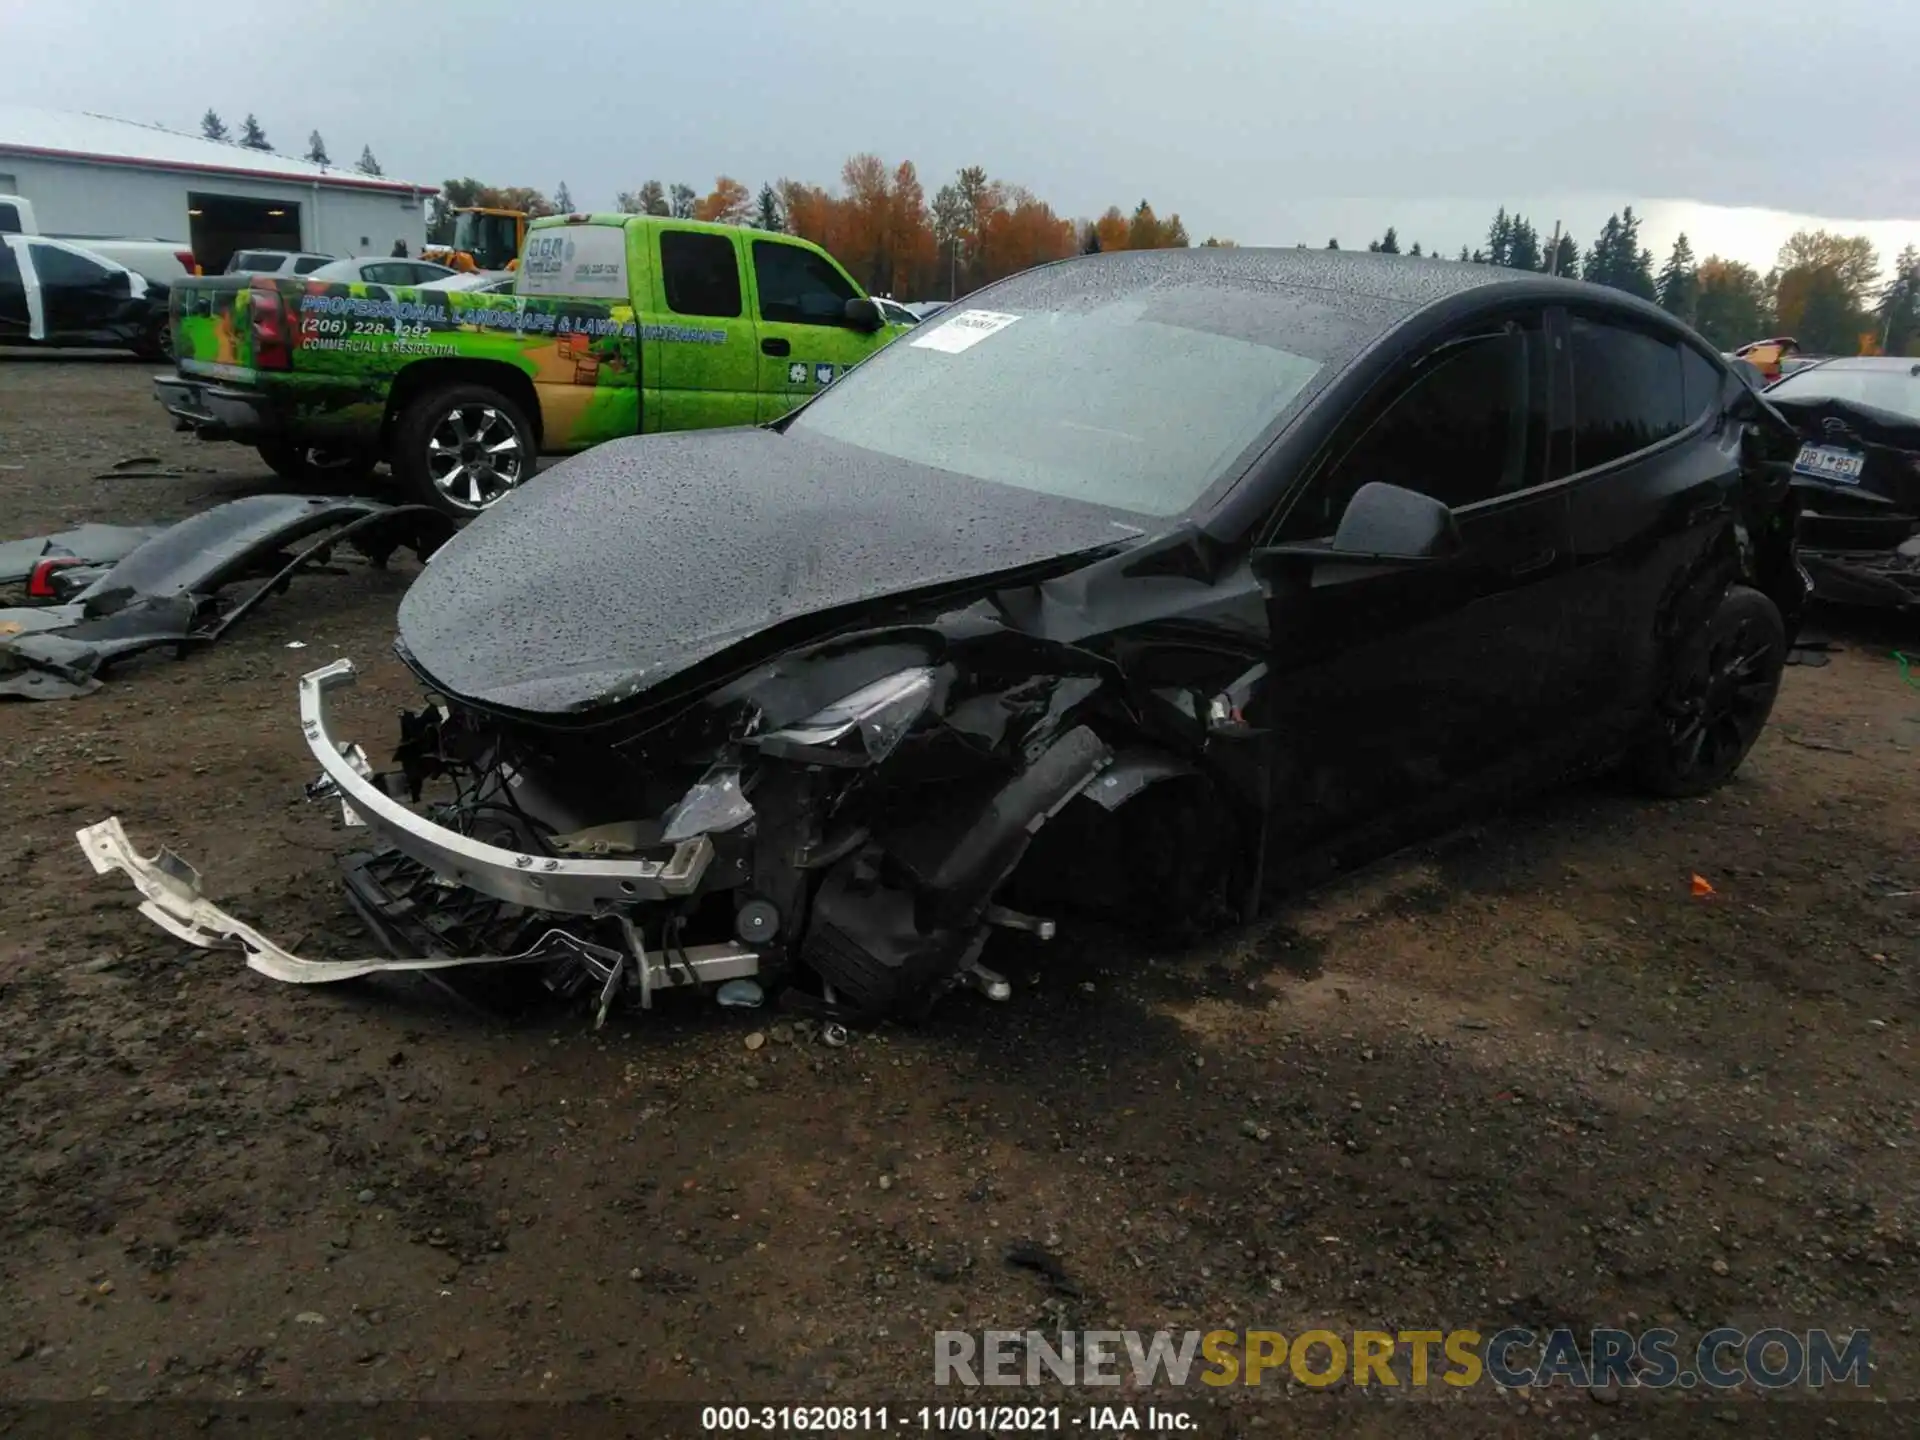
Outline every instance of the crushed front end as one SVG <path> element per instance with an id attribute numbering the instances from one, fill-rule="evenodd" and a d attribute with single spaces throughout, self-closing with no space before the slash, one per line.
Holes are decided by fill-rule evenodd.
<path id="1" fill-rule="evenodd" d="M 970 663 L 931 629 L 866 635 L 788 653 L 705 691 L 695 688 L 619 722 L 572 723 L 501 713 L 437 695 L 404 717 L 391 768 L 377 772 L 357 738 L 340 733 L 332 701 L 357 678 L 348 659 L 306 674 L 299 688 L 302 733 L 322 771 L 308 795 L 341 803 L 343 820 L 373 842 L 344 859 L 348 896 L 390 959 L 302 961 L 205 901 L 192 870 L 170 855 L 140 861 L 112 821 L 80 836 L 98 870 L 125 869 L 148 897 L 148 915 L 191 943 L 242 948 L 255 969 L 289 982 L 327 981 L 384 969 L 443 970 L 460 965 L 526 966 L 556 992 L 586 999 L 602 1017 L 617 1003 L 648 1007 L 663 988 L 732 986 L 736 997 L 807 975 L 801 994 L 844 1016 L 919 1015 L 959 984 L 1002 998 L 1007 987 L 979 959 L 995 925 L 1051 936 L 1052 924 L 1002 905 L 1001 892 L 1044 824 L 1105 774 L 1115 795 L 1089 794 L 1094 812 L 1107 813 L 1151 783 L 1186 773 L 1176 758 L 1114 751 L 1129 721 L 1097 656 L 1025 640 L 987 645 L 989 664 Z"/>

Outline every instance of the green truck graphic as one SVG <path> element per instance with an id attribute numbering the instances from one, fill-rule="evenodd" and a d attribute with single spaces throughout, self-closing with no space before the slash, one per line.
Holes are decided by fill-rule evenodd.
<path id="1" fill-rule="evenodd" d="M 572 453 L 609 439 L 641 433 L 764 423 L 780 417 L 899 333 L 829 254 L 795 237 L 654 216 L 593 215 L 543 218 L 531 226 L 512 293 L 259 277 L 220 277 L 176 283 L 170 304 L 177 373 L 155 378 L 155 394 L 180 426 L 207 438 L 253 444 L 276 472 L 295 482 L 368 472 L 384 460 L 409 499 L 460 514 L 477 512 L 532 475 L 537 454 Z"/>

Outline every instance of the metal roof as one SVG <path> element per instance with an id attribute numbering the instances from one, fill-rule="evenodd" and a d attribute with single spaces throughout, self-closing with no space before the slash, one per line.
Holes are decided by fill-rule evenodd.
<path id="1" fill-rule="evenodd" d="M 316 164 L 307 160 L 145 124 L 100 115 L 0 104 L 0 154 L 261 178 L 340 187 L 433 195 L 439 188 L 387 177 L 369 177 L 348 166 Z"/>

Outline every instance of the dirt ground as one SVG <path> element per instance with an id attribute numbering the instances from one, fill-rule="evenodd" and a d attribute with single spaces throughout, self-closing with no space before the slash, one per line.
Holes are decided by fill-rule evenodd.
<path id="1" fill-rule="evenodd" d="M 1203 951 L 1153 954 L 1116 935 L 1002 949 L 1017 990 L 1010 1004 L 956 996 L 925 1027 L 860 1034 L 843 1050 L 794 1040 L 779 1016 L 680 1003 L 594 1031 L 573 1011 L 489 1022 L 412 980 L 297 990 L 174 942 L 140 917 L 125 879 L 91 875 L 72 832 L 117 813 L 143 851 L 167 843 L 198 864 L 213 897 L 294 949 L 343 957 L 368 949 L 333 876 L 339 811 L 303 801 L 311 766 L 293 718 L 295 677 L 342 654 L 365 671 L 343 712 L 376 751 L 413 689 L 388 647 L 408 568 L 308 576 L 206 653 L 144 660 L 81 701 L 0 707 L 0 1136 L 0 1401 L 660 1398 L 853 1404 L 1010 1398 L 932 1389 L 932 1331 L 944 1328 L 1544 1329 L 1552 1325 L 1870 1329 L 1873 1399 L 1920 1398 L 1920 1157 L 1914 1032 L 1920 956 L 1920 699 L 1888 652 L 1920 643 L 1879 621 L 1826 617 L 1844 647 L 1825 668 L 1790 668 L 1774 721 L 1735 784 L 1706 801 L 1652 804 L 1596 783 L 1375 866 Z M 0 359 L 0 539 L 88 521 L 152 522 L 274 484 L 249 451 L 174 436 L 148 395 L 147 366 L 111 360 Z M 1782 1414 L 1754 1398 L 1420 1392 L 1424 1406 L 1280 1385 L 1160 1397 L 1212 1433 L 1632 1433 Z M 1890 1412 L 1826 1397 L 1791 1409 L 1853 1433 Z M 1016 1240 L 1057 1256 L 1062 1279 L 1006 1263 Z M 174 478 L 101 478 L 131 456 L 155 456 Z"/>

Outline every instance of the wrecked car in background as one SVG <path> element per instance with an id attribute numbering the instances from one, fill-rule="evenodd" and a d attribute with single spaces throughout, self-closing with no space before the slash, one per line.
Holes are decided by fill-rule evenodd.
<path id="1" fill-rule="evenodd" d="M 171 526 L 155 528 L 93 526 L 0 547 L 0 584 L 20 571 L 30 599 L 54 602 L 0 610 L 0 698 L 67 699 L 93 692 L 108 666 L 157 647 L 185 651 L 215 641 L 263 600 L 284 590 L 301 570 L 327 562 L 345 544 L 379 566 L 403 545 L 425 558 L 451 534 L 452 523 L 437 511 L 348 498 L 264 494 L 227 502 Z M 258 581 L 248 594 L 234 595 L 231 588 Z"/>
<path id="2" fill-rule="evenodd" d="M 1793 424 L 1804 441 L 1794 459 L 1793 472 L 1800 495 L 1798 531 L 1800 556 L 1819 599 L 1908 610 L 1920 607 L 1920 361 L 1897 357 L 1853 357 L 1824 360 L 1794 371 L 1764 391 L 1767 402 Z"/>
<path id="3" fill-rule="evenodd" d="M 1525 782 L 1619 760 L 1658 794 L 1697 795 L 1729 779 L 1766 721 L 1806 586 L 1793 558 L 1785 428 L 1711 350 L 1669 316 L 1618 292 L 1504 269 L 1323 252 L 1229 250 L 1087 256 L 1004 281 L 937 317 L 773 427 L 617 441 L 574 459 L 481 517 L 437 555 L 402 601 L 397 650 L 429 692 L 379 772 L 332 708 L 356 671 L 343 659 L 299 682 L 300 724 L 331 796 L 379 845 L 348 860 L 349 895 L 394 960 L 302 961 L 215 906 L 177 855 L 141 859 L 112 819 L 80 833 L 95 868 L 130 873 L 154 919 L 195 944 L 243 948 L 255 968 L 292 980 L 490 959 L 536 964 L 559 991 L 646 1005 L 660 988 L 812 976 L 826 1002 L 868 1015 L 918 1015 L 959 984 L 1006 994 L 980 957 L 996 926 L 1052 934 L 1055 914 L 1111 907 L 1138 923 L 1175 928 L 1252 911 L 1273 883 L 1385 845 Z"/>

